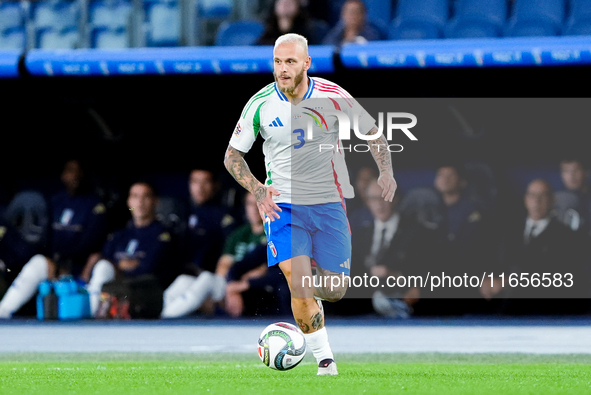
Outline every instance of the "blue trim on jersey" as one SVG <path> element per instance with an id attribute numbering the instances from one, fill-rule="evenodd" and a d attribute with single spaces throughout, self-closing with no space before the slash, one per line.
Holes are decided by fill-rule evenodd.
<path id="1" fill-rule="evenodd" d="M 281 92 L 278 90 L 277 85 L 275 82 L 274 86 L 275 90 L 282 101 L 289 101 L 285 95 Z"/>
<path id="2" fill-rule="evenodd" d="M 314 89 L 315 84 L 314 79 L 309 77 L 309 86 L 308 90 L 305 95 L 303 99 L 305 99 L 310 98 Z"/>

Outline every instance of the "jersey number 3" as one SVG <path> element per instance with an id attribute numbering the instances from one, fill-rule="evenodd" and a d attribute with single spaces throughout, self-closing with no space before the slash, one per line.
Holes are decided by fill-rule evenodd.
<path id="1" fill-rule="evenodd" d="M 294 145 L 294 149 L 298 149 L 302 147 L 305 143 L 304 137 L 305 131 L 302 129 L 297 129 L 292 132 L 295 134 L 297 134 L 297 137 L 296 137 L 299 142 L 298 144 Z"/>

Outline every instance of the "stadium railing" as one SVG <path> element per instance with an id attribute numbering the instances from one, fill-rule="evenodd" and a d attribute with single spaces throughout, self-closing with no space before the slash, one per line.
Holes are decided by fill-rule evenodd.
<path id="1" fill-rule="evenodd" d="M 533 66 L 584 65 L 591 64 L 590 36 L 560 36 L 562 37 L 459 39 L 412 41 L 389 41 L 371 42 L 363 45 L 351 44 L 339 48 L 331 46 L 310 46 L 310 54 L 313 59 L 311 72 L 316 73 L 332 73 L 335 69 L 335 57 L 340 57 L 340 61 L 345 68 L 371 68 L 468 67 Z M 25 54 L 24 63 L 27 72 L 36 76 L 80 75 L 92 76 L 158 74 L 164 75 L 181 74 L 221 74 L 268 73 L 272 71 L 271 47 L 259 46 L 243 47 L 186 47 L 164 48 L 134 48 L 123 50 L 82 49 L 65 51 L 31 50 Z M 19 75 L 18 63 L 21 51 L 0 51 L 0 77 L 15 77 Z"/>
<path id="2" fill-rule="evenodd" d="M 201 73 L 206 74 L 258 73 L 273 72 L 273 63 L 271 55 L 272 47 L 261 46 L 259 47 L 189 47 L 167 48 L 140 48 L 125 50 L 99 50 L 89 49 L 70 51 L 53 51 L 33 50 L 28 53 L 25 59 L 26 68 L 33 75 L 41 76 L 76 75 L 90 75 L 181 74 Z M 310 48 L 310 54 L 314 59 L 312 71 L 318 73 L 329 73 L 334 71 L 333 58 L 334 50 L 333 46 L 315 46 Z"/>
<path id="3" fill-rule="evenodd" d="M 21 54 L 21 50 L 5 50 L 0 52 L 0 78 L 13 78 L 19 76 L 18 68 L 18 64 Z"/>
<path id="4" fill-rule="evenodd" d="M 425 67 L 484 67 L 507 66 L 549 66 L 575 64 L 591 64 L 591 51 L 588 45 L 590 37 L 586 36 L 572 36 L 570 37 L 517 38 L 455 39 L 437 40 L 411 41 L 371 42 L 364 45 L 347 45 L 342 48 L 341 57 L 344 66 L 350 68 L 370 68 Z"/>

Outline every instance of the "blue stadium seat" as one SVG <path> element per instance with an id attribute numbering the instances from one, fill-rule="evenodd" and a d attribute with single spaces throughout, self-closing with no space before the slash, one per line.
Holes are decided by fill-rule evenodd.
<path id="1" fill-rule="evenodd" d="M 53 28 L 54 29 L 60 30 L 74 26 L 78 26 L 78 24 L 80 13 L 80 5 L 77 0 L 73 1 L 47 0 L 34 3 L 33 12 L 33 22 L 35 29 Z"/>
<path id="2" fill-rule="evenodd" d="M 91 48 L 108 49 L 115 49 L 128 48 L 130 45 L 130 37 L 128 32 L 125 28 L 113 29 L 106 27 L 100 27 L 92 29 L 91 33 Z"/>
<path id="3" fill-rule="evenodd" d="M 22 27 L 24 26 L 24 21 L 23 14 L 20 3 L 16 2 L 0 2 L 0 33 L 1 33 L 7 30 Z"/>
<path id="4" fill-rule="evenodd" d="M 591 35 L 591 0 L 571 0 L 570 5 L 570 13 L 564 29 L 564 35 Z"/>
<path id="5" fill-rule="evenodd" d="M 198 12 L 199 17 L 208 18 L 218 18 L 222 19 L 230 17 L 233 9 L 233 0 L 201 0 L 197 2 Z"/>
<path id="6" fill-rule="evenodd" d="M 263 24 L 257 21 L 240 21 L 236 22 L 224 21 L 220 25 L 216 33 L 215 45 L 222 46 L 230 46 L 253 45 L 261 34 L 263 33 L 264 28 Z"/>
<path id="7" fill-rule="evenodd" d="M 47 28 L 38 30 L 37 35 L 37 48 L 44 49 L 74 49 L 78 47 L 80 38 L 78 28 L 76 27 L 60 29 Z"/>
<path id="8" fill-rule="evenodd" d="M 456 3 L 455 15 L 447 24 L 445 28 L 445 37 L 450 38 L 468 38 L 497 37 L 502 35 L 502 29 L 507 17 L 507 0 L 458 0 Z"/>
<path id="9" fill-rule="evenodd" d="M 15 49 L 25 49 L 26 45 L 26 35 L 24 27 L 18 27 L 20 28 L 7 29 L 3 31 L 0 31 L 0 50 Z"/>
<path id="10" fill-rule="evenodd" d="M 433 39 L 442 37 L 442 29 L 448 18 L 449 14 L 449 8 L 446 0 L 399 0 L 397 10 L 397 17 L 390 23 L 388 34 L 388 38 L 393 40 L 404 39 Z"/>
<path id="11" fill-rule="evenodd" d="M 180 42 L 180 15 L 179 3 L 175 0 L 166 0 L 162 1 L 158 1 L 147 4 L 146 16 L 147 22 L 147 33 L 146 42 L 148 46 L 152 47 L 177 46 Z"/>
<path id="12" fill-rule="evenodd" d="M 565 11 L 565 0 L 516 0 L 513 7 L 513 11 L 504 32 L 504 36 L 554 36 L 559 34 L 564 19 Z"/>
<path id="13" fill-rule="evenodd" d="M 89 8 L 89 22 L 95 27 L 105 27 L 116 30 L 123 28 L 127 28 L 130 15 L 133 7 L 129 0 L 95 0 L 90 3 Z"/>

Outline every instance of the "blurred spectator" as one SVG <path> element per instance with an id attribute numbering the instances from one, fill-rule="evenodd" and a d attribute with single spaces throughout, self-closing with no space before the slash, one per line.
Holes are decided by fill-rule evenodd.
<path id="1" fill-rule="evenodd" d="M 494 252 L 497 244 L 490 218 L 485 207 L 479 199 L 468 191 L 468 184 L 463 166 L 458 164 L 447 164 L 438 168 L 434 182 L 434 186 L 443 203 L 442 222 L 440 226 L 441 255 L 438 260 L 441 270 L 450 275 L 481 275 L 483 270 L 492 267 L 494 260 Z M 451 302 L 442 300 L 440 305 L 441 313 L 458 314 L 469 312 L 479 303 L 474 300 L 481 298 L 479 294 L 474 288 L 460 288 L 448 287 L 440 290 L 442 297 L 458 297 L 462 299 Z"/>
<path id="2" fill-rule="evenodd" d="M 346 205 L 350 223 L 353 230 L 354 229 L 366 221 L 372 219 L 372 216 L 367 204 L 365 197 L 367 192 L 367 188 L 372 180 L 378 178 L 378 170 L 375 165 L 371 166 L 364 166 L 359 169 L 356 174 L 354 186 L 355 190 L 355 198 L 347 200 Z"/>
<path id="3" fill-rule="evenodd" d="M 227 283 L 223 290 L 225 291 L 225 309 L 228 314 L 234 317 L 245 315 L 286 314 L 291 314 L 291 298 L 286 280 L 278 266 L 268 267 L 267 262 L 267 241 L 263 222 L 261 220 L 256 200 L 252 194 L 248 193 L 245 198 L 245 208 L 248 224 L 234 232 L 228 240 L 226 247 L 227 251 L 235 249 L 237 253 L 233 258 L 228 256 L 226 260 L 220 260 L 216 272 L 217 276 L 224 277 Z M 223 291 L 220 287 L 217 291 Z"/>
<path id="4" fill-rule="evenodd" d="M 310 45 L 320 44 L 328 29 L 328 24 L 324 21 L 312 19 L 309 15 L 306 8 L 303 7 L 300 0 L 275 0 L 273 7 L 265 21 L 265 29 L 261 37 L 257 40 L 257 44 L 262 45 L 274 45 L 277 38 L 282 35 L 288 33 L 296 33 L 306 37 Z"/>
<path id="5" fill-rule="evenodd" d="M 91 304 L 91 314 L 95 316 L 99 306 L 101 290 L 104 284 L 113 280 L 117 277 L 130 278 L 135 278 L 145 275 L 153 275 L 159 279 L 163 287 L 167 285 L 167 280 L 171 272 L 176 272 L 175 268 L 170 266 L 171 261 L 171 237 L 169 232 L 156 218 L 157 195 L 153 186 L 145 181 L 135 182 L 130 188 L 127 202 L 132 218 L 127 227 L 116 232 L 110 236 L 104 246 L 100 257 L 92 269 L 92 274 L 88 286 Z"/>
<path id="6" fill-rule="evenodd" d="M 313 18 L 318 19 L 329 22 L 331 12 L 331 8 L 330 4 L 331 0 L 300 0 L 300 4 L 302 8 L 307 8 L 309 15 Z M 262 15 L 262 14 L 266 14 L 265 10 L 272 9 L 275 0 L 260 0 L 257 8 L 257 12 Z"/>
<path id="7" fill-rule="evenodd" d="M 51 226 L 48 249 L 45 255 L 39 254 L 34 256 L 26 263 L 0 303 L 0 317 L 7 318 L 13 314 L 35 294 L 40 283 L 48 279 L 53 279 L 60 275 L 70 274 L 87 279 L 83 270 L 85 265 L 92 266 L 96 260 L 105 236 L 105 207 L 95 193 L 91 192 L 85 178 L 81 163 L 77 160 L 69 160 L 64 166 L 61 177 L 65 190 L 54 195 L 50 202 Z"/>
<path id="8" fill-rule="evenodd" d="M 217 263 L 222 253 L 225 240 L 236 227 L 236 222 L 228 208 L 218 202 L 219 183 L 212 170 L 203 169 L 194 169 L 189 176 L 190 207 L 188 211 L 189 215 L 186 221 L 186 228 L 182 237 L 180 256 L 184 266 L 183 273 L 197 276 L 203 271 L 215 272 Z"/>
<path id="9" fill-rule="evenodd" d="M 240 261 L 235 262 L 228 272 L 225 301 L 225 308 L 228 314 L 234 317 L 245 315 L 289 315 L 291 311 L 291 298 L 286 279 L 277 265 L 271 267 L 267 267 L 267 252 L 268 248 L 266 244 L 259 244 Z"/>
<path id="10" fill-rule="evenodd" d="M 26 241 L 18 231 L 0 215 L 0 273 L 4 269 L 8 269 L 12 271 L 19 271 L 28 260 L 37 252 L 35 247 Z"/>
<path id="11" fill-rule="evenodd" d="M 235 263 L 240 261 L 258 245 L 266 245 L 266 238 L 262 221 L 256 204 L 256 200 L 252 194 L 248 193 L 245 197 L 245 211 L 248 222 L 235 230 L 231 233 L 225 243 L 223 254 L 218 261 L 214 274 L 208 271 L 202 271 L 198 276 L 184 275 L 177 277 L 164 294 L 164 305 L 162 313 L 162 318 L 171 318 L 184 316 L 200 308 L 210 296 L 215 303 L 222 301 L 226 292 L 226 278 L 230 269 Z M 261 264 L 266 264 L 266 258 Z"/>
<path id="12" fill-rule="evenodd" d="M 91 191 L 80 162 L 76 160 L 70 160 L 65 165 L 61 178 L 66 190 L 53 196 L 50 202 L 50 207 L 52 215 L 52 222 L 50 236 L 50 243 L 52 247 L 53 260 L 58 266 L 58 274 L 65 274 L 82 275 L 85 280 L 83 269 L 91 254 L 99 251 L 104 241 L 106 228 L 106 209 L 97 194 Z"/>
<path id="13" fill-rule="evenodd" d="M 524 203 L 527 213 L 526 218 L 516 218 L 504 228 L 504 235 L 502 243 L 501 266 L 499 272 L 505 272 L 505 288 L 501 287 L 501 279 L 496 278 L 492 286 L 486 281 L 480 291 L 485 298 L 489 299 L 496 295 L 511 298 L 503 308 L 506 313 L 530 313 L 545 314 L 569 311 L 565 303 L 553 304 L 551 300 L 544 299 L 538 300 L 522 299 L 531 288 L 507 288 L 507 280 L 510 273 L 563 273 L 567 272 L 576 273 L 581 266 L 582 252 L 582 240 L 571 230 L 558 221 L 552 214 L 551 210 L 554 204 L 554 200 L 552 188 L 546 180 L 538 179 L 529 182 L 524 198 Z M 545 297 L 550 297 L 554 294 L 552 288 L 544 288 Z M 575 273 L 573 278 L 579 277 Z"/>
<path id="14" fill-rule="evenodd" d="M 20 271 L 23 266 L 31 257 L 37 253 L 36 248 L 25 240 L 17 229 L 14 227 L 0 215 L 0 297 L 4 295 L 7 286 L 13 278 L 11 274 Z"/>
<path id="15" fill-rule="evenodd" d="M 486 208 L 479 200 L 467 192 L 468 183 L 462 165 L 450 164 L 438 168 L 434 182 L 434 187 L 440 195 L 444 208 L 443 225 L 444 237 L 447 251 L 446 260 L 456 266 L 457 269 L 469 269 L 477 262 L 482 262 L 487 249 L 483 248 L 487 241 L 485 232 L 486 226 Z"/>
<path id="16" fill-rule="evenodd" d="M 384 38 L 380 31 L 369 22 L 367 20 L 367 14 L 365 5 L 362 0 L 347 0 L 342 7 L 340 20 L 337 25 L 330 30 L 324 38 L 322 43 L 328 45 L 334 45 L 338 46 L 342 44 L 351 43 L 364 43 L 375 40 L 380 40 Z"/>
<path id="17" fill-rule="evenodd" d="M 581 230 L 589 235 L 591 222 L 591 189 L 589 185 L 589 173 L 580 159 L 563 159 L 560 164 L 560 172 L 562 181 L 565 187 L 564 191 L 557 191 L 555 195 L 557 216 L 564 224 L 575 230 Z"/>
<path id="18" fill-rule="evenodd" d="M 384 201 L 381 188 L 376 179 L 372 179 L 366 189 L 366 201 L 372 216 L 371 220 L 367 221 L 352 233 L 352 269 L 355 275 L 362 275 L 375 276 L 381 278 L 381 283 L 385 285 L 387 276 L 418 275 L 426 262 L 434 260 L 434 247 L 436 237 L 435 232 L 426 228 L 410 217 L 401 216 L 397 209 L 401 196 L 400 191 L 397 192 L 393 201 L 389 202 Z M 390 292 L 378 290 L 369 295 L 358 296 L 371 296 L 373 307 L 378 314 L 390 317 L 408 318 L 412 312 L 412 307 L 418 300 L 420 296 L 419 288 L 412 286 L 405 286 Z"/>

